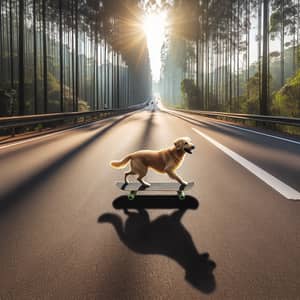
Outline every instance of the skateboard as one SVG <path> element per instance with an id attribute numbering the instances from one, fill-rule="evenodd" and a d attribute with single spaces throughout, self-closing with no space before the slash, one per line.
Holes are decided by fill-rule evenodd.
<path id="1" fill-rule="evenodd" d="M 182 185 L 178 183 L 174 182 L 160 182 L 152 183 L 150 187 L 145 186 L 140 183 L 134 182 L 136 183 L 129 183 L 127 184 L 123 182 L 117 182 L 116 185 L 118 188 L 124 191 L 129 191 L 128 198 L 130 200 L 134 200 L 138 192 L 159 191 L 159 192 L 168 191 L 176 191 L 177 195 L 180 200 L 184 200 L 186 195 L 185 196 L 185 191 L 186 191 L 192 188 L 195 182 L 191 182 L 186 185 Z"/>

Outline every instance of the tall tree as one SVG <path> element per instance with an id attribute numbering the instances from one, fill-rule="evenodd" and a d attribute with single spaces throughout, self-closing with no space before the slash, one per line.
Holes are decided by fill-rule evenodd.
<path id="1" fill-rule="evenodd" d="M 19 91 L 18 95 L 19 99 L 19 111 L 21 115 L 24 115 L 25 113 L 24 91 L 24 0 L 19 0 L 19 49 L 18 53 L 19 61 L 19 87 L 18 91 Z"/>
<path id="2" fill-rule="evenodd" d="M 42 14 L 43 40 L 43 79 L 44 99 L 44 113 L 47 113 L 48 111 L 48 73 L 47 54 L 47 32 L 46 13 L 46 1 L 48 0 L 42 0 Z"/>
<path id="3" fill-rule="evenodd" d="M 75 0 L 75 111 L 78 111 L 78 107 L 79 91 L 79 65 L 78 61 L 79 55 L 79 41 L 78 39 L 79 35 L 78 20 L 79 16 L 78 11 L 78 0 Z"/>
<path id="4" fill-rule="evenodd" d="M 64 110 L 64 73 L 63 54 L 63 28 L 62 9 L 62 1 L 64 0 L 59 0 L 59 46 L 60 64 L 59 62 L 60 68 L 60 112 L 63 112 Z"/>
<path id="5" fill-rule="evenodd" d="M 262 86 L 260 108 L 260 114 L 264 115 L 268 114 L 269 91 L 269 87 L 268 82 L 269 78 L 268 73 L 268 67 L 269 59 L 268 55 L 269 31 L 269 0 L 263 0 L 263 45 L 262 66 Z"/>
<path id="6" fill-rule="evenodd" d="M 36 18 L 37 13 L 36 6 L 36 0 L 33 0 L 33 78 L 34 104 L 34 114 L 37 114 L 38 112 L 38 103 L 37 84 L 37 41 L 37 37 Z"/>

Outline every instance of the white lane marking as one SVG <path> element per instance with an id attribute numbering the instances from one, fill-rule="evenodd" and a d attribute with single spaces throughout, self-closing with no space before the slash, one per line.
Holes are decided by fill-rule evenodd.
<path id="1" fill-rule="evenodd" d="M 200 124 L 198 123 L 202 123 L 207 121 L 201 121 L 186 117 L 181 114 L 174 113 L 170 111 L 167 111 L 167 113 L 169 113 L 171 115 L 176 116 L 193 124 L 198 125 Z M 210 124 L 209 121 L 208 123 Z"/>
<path id="2" fill-rule="evenodd" d="M 204 138 L 222 151 L 234 160 L 256 176 L 286 198 L 292 200 L 300 200 L 300 193 L 296 190 L 278 179 L 267 172 L 241 156 L 218 142 L 207 135 L 194 128 L 191 129 Z"/>
<path id="3" fill-rule="evenodd" d="M 216 122 L 219 124 L 217 125 L 230 127 L 244 131 L 249 132 L 256 134 L 265 136 L 280 140 L 287 142 L 288 142 L 300 145 L 300 142 L 293 140 L 277 136 L 276 136 L 269 134 L 264 133 L 253 130 L 240 127 L 228 124 Z"/>
<path id="4" fill-rule="evenodd" d="M 52 133 L 46 134 L 41 136 L 25 139 L 25 140 L 0 146 L 0 150 L 14 146 L 15 146 L 33 141 L 39 140 L 45 138 L 46 138 L 64 133 L 66 132 L 75 130 L 80 128 L 87 127 L 91 125 L 100 124 L 106 121 L 109 121 L 115 118 L 119 119 L 119 118 L 115 116 L 113 117 L 107 118 L 97 121 L 89 123 L 74 127 L 59 131 Z M 128 115 L 127 114 L 120 116 L 122 117 L 126 115 Z"/>
<path id="5" fill-rule="evenodd" d="M 223 123 L 216 121 L 217 122 L 207 121 L 202 121 L 193 119 L 194 122 L 207 122 L 207 123 L 217 127 L 224 126 L 230 127 L 247 132 L 253 133 L 259 135 L 270 137 L 276 139 L 295 144 L 300 145 L 300 142 L 298 141 L 285 138 L 265 133 L 260 132 L 253 130 L 240 127 L 228 124 Z M 181 114 L 174 113 L 175 116 L 176 114 L 184 118 L 189 121 L 192 121 L 188 119 L 190 118 L 185 117 Z"/>

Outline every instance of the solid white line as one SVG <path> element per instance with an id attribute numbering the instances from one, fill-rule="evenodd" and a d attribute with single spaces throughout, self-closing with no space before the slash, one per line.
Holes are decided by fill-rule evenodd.
<path id="1" fill-rule="evenodd" d="M 230 127 L 247 132 L 253 133 L 255 134 L 269 137 L 283 141 L 295 144 L 300 145 L 300 142 L 295 140 L 285 138 L 277 136 L 272 135 L 270 134 L 264 133 L 257 131 L 249 129 L 224 123 L 216 121 L 215 122 L 210 120 L 209 121 L 205 120 L 204 122 L 206 122 L 209 124 L 217 127 L 224 126 Z M 190 119 L 179 113 L 173 113 L 171 114 L 178 115 L 184 118 L 188 121 L 192 121 Z M 193 119 L 194 122 L 203 122 L 203 121 Z M 207 118 L 209 117 L 204 117 Z M 187 112 L 186 114 L 188 114 Z"/>
<path id="2" fill-rule="evenodd" d="M 254 164 L 241 156 L 218 142 L 207 135 L 194 128 L 191 129 L 204 138 L 222 151 L 234 160 L 267 184 L 286 198 L 292 200 L 300 200 L 300 193 L 296 190 L 286 184 L 259 167 Z"/>
<path id="3" fill-rule="evenodd" d="M 22 144 L 28 143 L 29 142 L 38 140 L 61 134 L 66 132 L 75 130 L 81 128 L 88 127 L 88 126 L 100 123 L 100 124 L 105 121 L 108 121 L 114 118 L 119 117 L 117 116 L 112 116 L 114 117 L 107 118 L 97 121 L 92 122 L 78 126 L 70 128 L 52 133 L 47 134 L 46 132 L 45 135 L 29 138 L 18 142 L 12 143 L 5 145 L 0 146 L 0 150 L 11 147 L 16 146 Z M 122 117 L 126 115 L 125 113 L 125 115 L 121 115 Z"/>
<path id="4" fill-rule="evenodd" d="M 280 140 L 287 142 L 288 142 L 300 145 L 300 142 L 293 140 L 273 135 L 260 132 L 254 130 L 248 129 L 245 128 L 232 125 L 219 122 L 216 122 L 218 125 L 223 126 L 231 127 L 237 129 L 244 131 L 249 132 L 256 134 L 265 136 Z M 211 123 L 210 121 L 209 123 Z"/>

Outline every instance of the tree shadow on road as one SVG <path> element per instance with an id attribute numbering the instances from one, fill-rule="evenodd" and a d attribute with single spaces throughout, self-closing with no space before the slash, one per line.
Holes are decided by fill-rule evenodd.
<path id="1" fill-rule="evenodd" d="M 213 271 L 216 266 L 215 262 L 209 259 L 209 253 L 200 254 L 197 250 L 190 234 L 183 225 L 181 219 L 186 210 L 177 210 L 170 215 L 164 214 L 151 222 L 148 213 L 144 210 L 140 208 L 139 212 L 127 212 L 128 217 L 124 225 L 120 216 L 115 214 L 107 213 L 100 216 L 98 220 L 99 223 L 111 223 L 114 227 L 120 239 L 128 248 L 137 253 L 146 254 L 157 254 L 164 255 L 176 261 L 185 271 L 185 279 L 195 288 L 205 293 L 210 293 L 214 291 L 216 286 Z"/>
<path id="2" fill-rule="evenodd" d="M 65 153 L 56 160 L 45 165 L 45 167 L 38 171 L 34 173 L 29 177 L 17 184 L 15 186 L 12 190 L 9 190 L 1 195 L 0 196 L 0 216 L 19 202 L 28 194 L 32 192 L 35 188 L 46 182 L 50 177 L 55 175 L 65 164 L 70 162 L 78 155 L 84 150 L 90 146 L 100 138 L 104 136 L 107 132 L 127 118 L 129 117 L 129 115 L 125 115 L 100 129 L 99 131 L 87 139 L 78 146 L 74 147 L 69 151 Z"/>

